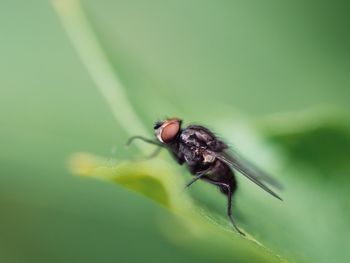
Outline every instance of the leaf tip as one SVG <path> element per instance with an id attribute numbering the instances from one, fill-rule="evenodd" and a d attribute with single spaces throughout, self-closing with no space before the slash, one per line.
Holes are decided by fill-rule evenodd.
<path id="1" fill-rule="evenodd" d="M 82 152 L 78 152 L 70 156 L 68 160 L 68 167 L 70 172 L 76 175 L 84 176 L 88 176 L 92 174 L 93 170 L 98 166 L 101 165 L 102 161 L 94 155 L 87 153 Z"/>

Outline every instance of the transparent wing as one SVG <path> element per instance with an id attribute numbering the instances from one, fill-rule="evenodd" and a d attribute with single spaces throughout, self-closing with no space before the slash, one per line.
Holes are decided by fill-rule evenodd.
<path id="1" fill-rule="evenodd" d="M 252 163 L 245 159 L 238 153 L 231 148 L 228 152 L 224 152 L 224 154 L 228 156 L 228 159 L 235 160 L 241 164 L 243 166 L 249 168 L 254 175 L 261 180 L 276 188 L 283 191 L 283 187 L 281 183 L 273 177 Z"/>
<path id="2" fill-rule="evenodd" d="M 245 176 L 250 180 L 259 186 L 264 190 L 273 196 L 281 200 L 283 199 L 269 188 L 265 183 L 267 183 L 277 188 L 282 189 L 282 185 L 273 178 L 265 173 L 255 166 L 239 157 L 237 153 L 224 151 L 225 152 L 211 152 L 215 157 L 238 171 Z"/>

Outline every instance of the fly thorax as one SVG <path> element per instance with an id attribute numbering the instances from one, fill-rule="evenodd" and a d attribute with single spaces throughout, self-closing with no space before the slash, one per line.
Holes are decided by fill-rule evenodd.
<path id="1" fill-rule="evenodd" d="M 203 153 L 203 159 L 204 163 L 213 163 L 215 161 L 215 157 L 212 155 L 208 153 Z"/>

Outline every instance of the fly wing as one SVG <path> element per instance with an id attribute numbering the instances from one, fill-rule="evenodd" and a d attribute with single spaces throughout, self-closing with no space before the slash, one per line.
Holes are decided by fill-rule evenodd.
<path id="1" fill-rule="evenodd" d="M 228 159 L 234 160 L 239 163 L 243 166 L 248 168 L 255 176 L 256 177 L 268 184 L 280 190 L 283 190 L 283 187 L 281 183 L 273 177 L 262 170 L 258 167 L 256 166 L 252 163 L 243 158 L 240 154 L 235 151 L 231 149 L 230 150 L 229 152 L 225 151 L 224 154 L 228 156 Z"/>
<path id="2" fill-rule="evenodd" d="M 264 190 L 269 193 L 273 196 L 281 200 L 283 199 L 269 188 L 265 183 L 269 183 L 271 185 L 281 189 L 282 187 L 276 180 L 265 173 L 253 165 L 245 161 L 236 154 L 231 152 L 224 151 L 220 152 L 211 153 L 218 159 L 223 162 L 232 167 L 248 178 L 250 180 L 259 186 Z"/>

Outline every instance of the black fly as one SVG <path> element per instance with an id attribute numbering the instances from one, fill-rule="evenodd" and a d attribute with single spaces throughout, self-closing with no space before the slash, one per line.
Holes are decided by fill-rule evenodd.
<path id="1" fill-rule="evenodd" d="M 202 126 L 196 125 L 190 125 L 181 129 L 182 119 L 174 118 L 155 123 L 154 128 L 157 140 L 152 140 L 139 136 L 135 136 L 129 139 L 128 145 L 135 139 L 140 139 L 146 142 L 159 146 L 159 147 L 152 156 L 155 156 L 162 148 L 166 148 L 180 165 L 186 163 L 190 173 L 195 177 L 186 185 L 186 189 L 195 182 L 200 179 L 219 187 L 220 191 L 227 196 L 228 200 L 227 209 L 227 213 L 234 227 L 240 234 L 244 235 L 236 225 L 232 213 L 232 197 L 237 187 L 237 185 L 233 170 L 236 170 L 276 198 L 282 200 L 279 196 L 268 187 L 267 184 L 280 188 L 278 182 L 251 164 L 243 160 L 235 153 L 229 150 L 227 145 L 223 141 L 219 139 L 208 129 Z"/>

